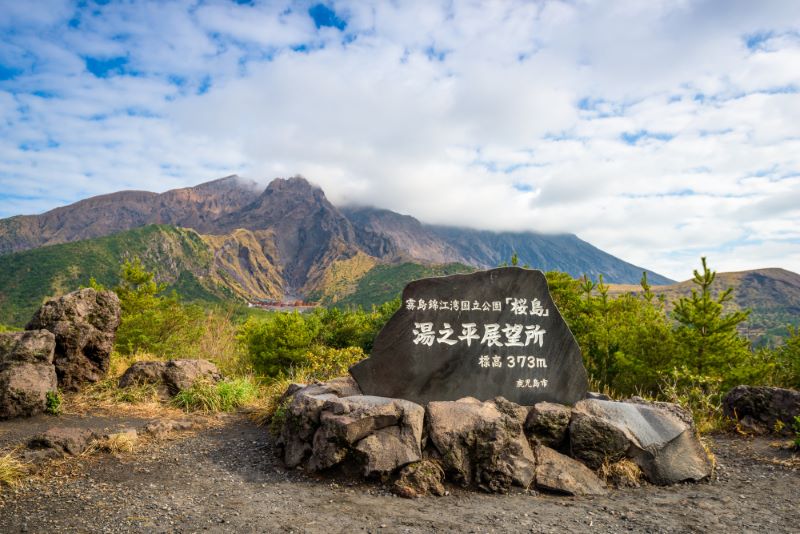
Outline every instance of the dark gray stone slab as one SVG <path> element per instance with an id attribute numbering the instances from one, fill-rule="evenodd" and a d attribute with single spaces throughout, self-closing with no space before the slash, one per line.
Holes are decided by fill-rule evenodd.
<path id="1" fill-rule="evenodd" d="M 543 272 L 536 270 L 508 267 L 469 274 L 419 280 L 408 284 L 404 290 L 402 307 L 377 336 L 371 356 L 349 369 L 364 394 L 406 399 L 419 403 L 454 400 L 469 396 L 484 400 L 502 396 L 516 403 L 529 406 L 542 401 L 571 405 L 585 397 L 588 383 L 578 344 L 552 301 Z"/>

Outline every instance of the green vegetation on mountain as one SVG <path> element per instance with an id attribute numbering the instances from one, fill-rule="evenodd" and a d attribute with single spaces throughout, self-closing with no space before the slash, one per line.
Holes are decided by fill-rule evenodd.
<path id="1" fill-rule="evenodd" d="M 157 279 L 166 283 L 169 289 L 175 284 L 195 300 L 217 301 L 225 295 L 216 286 L 201 284 L 196 277 L 207 271 L 212 260 L 211 251 L 196 232 L 162 225 L 152 225 L 105 237 L 39 248 L 17 253 L 0 255 L 0 322 L 12 325 L 24 325 L 41 303 L 48 298 L 66 293 L 89 284 L 90 277 L 105 286 L 115 286 L 119 281 L 119 266 L 126 259 L 140 257 L 145 268 L 154 272 Z"/>
<path id="2" fill-rule="evenodd" d="M 743 310 L 749 310 L 749 315 L 738 327 L 740 332 L 757 346 L 772 346 L 782 343 L 787 336 L 787 326 L 800 326 L 800 274 L 776 268 L 767 268 L 740 272 L 718 273 L 709 289 L 712 298 L 719 298 L 725 291 L 732 289 L 731 297 L 722 302 L 723 310 L 728 313 Z M 691 279 L 677 284 L 652 286 L 653 293 L 664 296 L 666 310 L 671 313 L 675 304 L 683 297 L 689 297 L 695 285 Z M 641 293 L 641 287 L 632 285 L 609 284 L 609 295 L 616 296 L 626 293 Z"/>
<path id="3" fill-rule="evenodd" d="M 416 263 L 403 263 L 388 265 L 377 265 L 368 271 L 357 281 L 355 291 L 334 303 L 338 307 L 360 307 L 367 309 L 399 297 L 405 285 L 414 280 L 422 278 L 474 272 L 476 268 L 456 263 L 441 265 L 424 265 Z"/>

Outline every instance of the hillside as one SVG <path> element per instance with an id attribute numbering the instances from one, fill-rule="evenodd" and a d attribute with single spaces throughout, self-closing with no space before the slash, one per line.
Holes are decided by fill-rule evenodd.
<path id="1" fill-rule="evenodd" d="M 279 287 L 283 294 L 300 297 L 324 293 L 331 279 L 330 270 L 336 269 L 337 295 L 343 287 L 351 288 L 368 263 L 394 264 L 408 262 L 428 265 L 458 263 L 480 268 L 495 267 L 516 252 L 523 264 L 542 269 L 559 269 L 575 276 L 604 274 L 608 282 L 635 283 L 644 269 L 630 264 L 601 251 L 573 235 L 548 235 L 532 232 L 502 233 L 425 225 L 412 217 L 374 208 L 339 208 L 330 203 L 322 190 L 300 177 L 273 180 L 262 192 L 253 182 L 231 176 L 193 187 L 178 189 L 159 194 L 139 191 L 125 191 L 91 198 L 38 215 L 18 216 L 0 220 L 0 255 L 105 236 L 151 224 L 165 224 L 193 229 L 200 235 L 231 236 L 240 230 L 249 231 L 244 249 L 253 253 L 236 261 L 234 281 L 240 283 L 243 294 L 250 288 L 237 270 L 269 265 L 270 287 Z M 667 284 L 670 280 L 650 272 L 651 280 Z M 355 263 L 360 266 L 356 269 L 340 267 Z"/>
<path id="2" fill-rule="evenodd" d="M 276 298 L 281 294 L 280 277 L 264 256 L 253 235 L 245 230 L 229 236 L 201 236 L 194 231 L 161 225 L 151 225 L 104 237 L 45 247 L 0 256 L 0 324 L 23 325 L 45 298 L 67 292 L 88 284 L 92 275 L 101 285 L 112 286 L 117 283 L 120 264 L 126 259 L 138 256 L 147 269 L 156 273 L 157 281 L 165 283 L 186 299 L 210 301 L 241 300 L 245 297 Z"/>
<path id="3" fill-rule="evenodd" d="M 715 296 L 729 287 L 734 288 L 734 300 L 729 304 L 728 309 L 751 309 L 751 315 L 741 330 L 744 335 L 758 343 L 767 343 L 786 333 L 786 325 L 800 325 L 800 274 L 778 268 L 766 268 L 739 272 L 718 273 L 711 291 Z M 671 309 L 673 302 L 681 297 L 690 295 L 692 290 L 696 285 L 689 280 L 674 284 L 654 286 L 653 291 L 657 294 L 664 294 L 667 300 L 667 310 Z M 629 292 L 641 292 L 640 286 L 610 284 L 610 293 L 614 295 Z"/>
<path id="4" fill-rule="evenodd" d="M 340 307 L 355 307 L 359 306 L 365 309 L 369 309 L 374 305 L 379 305 L 400 296 L 404 287 L 411 281 L 423 278 L 472 272 L 476 268 L 457 263 L 438 265 L 424 265 L 416 263 L 402 263 L 389 265 L 384 264 L 375 266 L 358 279 L 351 293 L 337 300 L 322 300 L 323 304 L 335 304 Z"/>

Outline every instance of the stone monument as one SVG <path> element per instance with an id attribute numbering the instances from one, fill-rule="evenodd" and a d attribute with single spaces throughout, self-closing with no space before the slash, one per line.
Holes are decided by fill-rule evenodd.
<path id="1" fill-rule="evenodd" d="M 370 357 L 352 367 L 350 372 L 364 394 L 404 399 L 423 404 L 432 401 L 448 401 L 468 397 L 487 400 L 500 396 L 521 405 L 530 406 L 542 401 L 571 405 L 584 398 L 588 387 L 587 375 L 578 345 L 550 295 L 545 277 L 541 271 L 514 267 L 506 267 L 473 273 L 424 279 L 409 283 L 403 292 L 401 309 L 393 316 L 376 338 Z"/>

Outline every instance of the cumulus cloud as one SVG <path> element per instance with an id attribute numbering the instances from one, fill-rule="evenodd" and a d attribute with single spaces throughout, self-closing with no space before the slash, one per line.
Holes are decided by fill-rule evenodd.
<path id="1" fill-rule="evenodd" d="M 426 222 L 494 229 L 574 233 L 609 252 L 677 279 L 686 278 L 702 253 L 721 271 L 779 265 L 800 272 L 800 95 L 800 4 L 793 2 L 592 0 L 520 2 L 263 2 L 201 1 L 101 3 L 42 2 L 20 10 L 20 2 L 0 1 L 0 216 L 42 211 L 90 195 L 130 188 L 164 191 L 234 173 L 263 181 L 299 173 L 320 184 L 335 203 L 373 205 L 410 214 Z"/>

